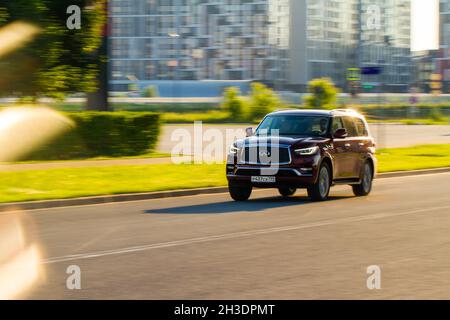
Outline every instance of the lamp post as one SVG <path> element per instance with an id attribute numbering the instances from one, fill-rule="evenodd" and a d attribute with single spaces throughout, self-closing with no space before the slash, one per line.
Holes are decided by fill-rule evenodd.
<path id="1" fill-rule="evenodd" d="M 177 39 L 176 48 L 176 57 L 174 63 L 170 66 L 174 68 L 173 69 L 172 79 L 173 83 L 173 92 L 172 92 L 174 100 L 175 100 L 175 82 L 178 81 L 178 74 L 180 59 L 180 40 L 179 42 L 180 36 L 181 35 L 176 32 L 170 32 L 169 31 L 168 36 L 173 39 Z"/>

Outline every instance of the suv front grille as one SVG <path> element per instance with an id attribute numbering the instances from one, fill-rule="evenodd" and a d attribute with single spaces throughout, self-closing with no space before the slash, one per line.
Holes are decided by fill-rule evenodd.
<path id="1" fill-rule="evenodd" d="M 247 146 L 243 148 L 241 155 L 241 162 L 245 164 L 268 165 L 266 164 L 275 165 L 285 165 L 291 163 L 291 156 L 289 147 L 274 147 L 268 146 L 263 148 L 256 146 Z M 275 153 L 278 152 L 278 159 Z M 267 162 L 270 161 L 270 163 Z"/>

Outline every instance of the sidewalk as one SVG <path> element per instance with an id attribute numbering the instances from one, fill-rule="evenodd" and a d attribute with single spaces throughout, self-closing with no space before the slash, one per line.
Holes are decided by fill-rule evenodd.
<path id="1" fill-rule="evenodd" d="M 3 164 L 0 164 L 0 172 L 22 171 L 25 170 L 43 170 L 65 168 L 77 168 L 96 167 L 115 166 L 138 165 L 167 164 L 173 163 L 170 157 L 165 158 L 147 158 L 125 159 L 99 160 L 90 160 L 68 161 L 42 162 L 44 163 Z M 190 160 L 190 157 L 186 157 L 187 160 Z"/>

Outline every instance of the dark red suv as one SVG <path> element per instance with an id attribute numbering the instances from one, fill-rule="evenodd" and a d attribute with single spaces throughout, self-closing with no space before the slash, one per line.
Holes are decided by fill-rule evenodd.
<path id="1" fill-rule="evenodd" d="M 277 188 L 282 196 L 292 196 L 298 188 L 306 188 L 311 199 L 317 201 L 322 201 L 328 198 L 331 186 L 339 184 L 352 185 L 355 196 L 366 196 L 371 192 L 373 179 L 376 172 L 375 143 L 370 134 L 367 123 L 362 115 L 350 110 L 335 110 L 331 111 L 315 110 L 278 111 L 267 115 L 258 127 L 254 133 L 251 127 L 247 129 L 247 138 L 236 142 L 231 146 L 227 161 L 226 172 L 229 184 L 229 191 L 232 198 L 237 201 L 243 201 L 248 200 L 254 187 L 261 188 Z"/>

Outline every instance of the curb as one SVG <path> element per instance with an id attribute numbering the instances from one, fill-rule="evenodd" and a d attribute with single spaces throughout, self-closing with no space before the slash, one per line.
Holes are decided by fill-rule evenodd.
<path id="1" fill-rule="evenodd" d="M 78 198 L 69 199 L 23 202 L 0 204 L 0 212 L 4 212 L 22 210 L 28 210 L 45 209 L 65 207 L 89 205 L 115 203 L 157 199 L 177 197 L 201 195 L 216 194 L 228 192 L 228 187 L 212 187 L 210 188 L 190 189 L 184 190 L 166 191 L 145 193 L 125 194 L 102 196 L 98 196 Z M 445 173 L 450 172 L 450 167 L 446 167 L 444 168 L 394 172 L 378 174 L 377 179 L 412 176 L 431 174 Z"/>
<path id="2" fill-rule="evenodd" d="M 443 167 L 445 168 L 427 169 L 421 170 L 405 171 L 391 172 L 378 174 L 376 178 L 378 179 L 389 178 L 399 177 L 414 176 L 433 174 L 445 173 L 450 172 L 450 167 Z"/>

